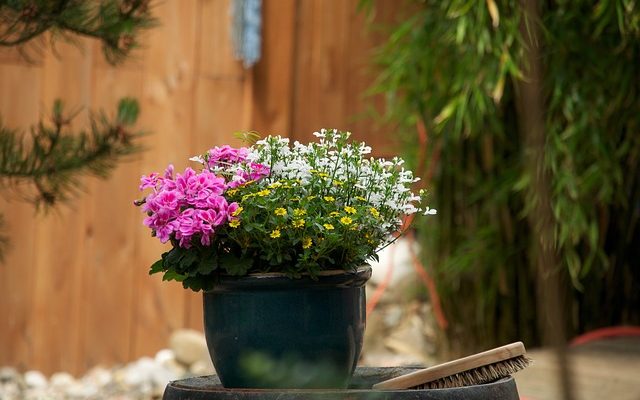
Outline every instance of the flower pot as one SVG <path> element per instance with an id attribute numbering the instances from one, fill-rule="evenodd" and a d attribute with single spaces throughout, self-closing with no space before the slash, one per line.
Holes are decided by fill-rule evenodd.
<path id="1" fill-rule="evenodd" d="M 342 388 L 346 387 L 355 368 L 362 347 L 366 316 L 365 293 L 364 285 L 371 275 L 371 267 L 363 266 L 357 272 L 335 271 L 325 271 L 315 279 L 305 276 L 298 279 L 291 279 L 279 273 L 257 274 L 238 278 L 224 277 L 211 290 L 204 293 L 204 311 L 205 333 L 210 354 L 218 375 L 224 387 L 231 388 Z"/>

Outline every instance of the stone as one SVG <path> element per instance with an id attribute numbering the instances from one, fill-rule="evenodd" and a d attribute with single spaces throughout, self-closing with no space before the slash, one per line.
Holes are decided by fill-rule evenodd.
<path id="1" fill-rule="evenodd" d="M 154 358 L 155 362 L 160 365 L 164 365 L 170 362 L 175 360 L 175 356 L 172 350 L 168 349 L 160 349 L 156 354 Z"/>
<path id="2" fill-rule="evenodd" d="M 48 386 L 47 378 L 39 371 L 31 370 L 24 373 L 24 381 L 28 388 L 44 388 Z"/>
<path id="3" fill-rule="evenodd" d="M 49 380 L 50 384 L 53 388 L 64 390 L 75 383 L 74 377 L 70 374 L 65 372 L 57 372 L 52 375 Z"/>
<path id="4" fill-rule="evenodd" d="M 153 385 L 153 394 L 156 395 L 160 394 L 161 395 L 164 389 L 169 382 L 180 378 L 182 377 L 178 375 L 173 371 L 165 367 L 157 366 L 157 368 L 152 371 L 151 376 L 151 381 Z"/>
<path id="5" fill-rule="evenodd" d="M 167 369 L 173 373 L 177 377 L 181 378 L 186 376 L 188 371 L 186 367 L 181 363 L 180 364 L 177 360 L 173 359 L 174 360 L 168 360 L 164 362 L 161 366 Z M 195 363 L 194 364 L 194 365 L 198 363 L 199 363 L 199 361 Z"/>
<path id="6" fill-rule="evenodd" d="M 193 364 L 198 361 L 208 359 L 209 355 L 204 335 L 200 332 L 193 330 L 188 330 L 178 330 L 173 333 L 170 338 L 170 347 L 174 354 L 176 360 L 188 366 Z"/>
<path id="7" fill-rule="evenodd" d="M 17 370 L 11 367 L 3 367 L 1 368 L 0 369 L 0 383 L 12 382 L 16 382 L 20 380 L 20 375 Z"/>
<path id="8" fill-rule="evenodd" d="M 124 383 L 129 386 L 136 387 L 147 384 L 151 381 L 153 370 L 156 368 L 154 360 L 148 357 L 143 357 L 136 361 L 127 365 L 124 377 Z"/>
<path id="9" fill-rule="evenodd" d="M 22 391 L 20 386 L 17 381 L 10 381 L 12 382 L 6 381 L 8 382 L 0 383 L 0 399 L 7 400 L 17 400 L 22 398 Z"/>
<path id="10" fill-rule="evenodd" d="M 105 386 L 109 384 L 113 381 L 113 376 L 111 372 L 103 367 L 98 366 L 93 368 L 89 371 L 83 376 L 82 381 L 85 385 L 88 385 L 100 388 Z"/>
<path id="11" fill-rule="evenodd" d="M 90 398 L 97 395 L 99 391 L 95 386 L 90 385 L 79 382 L 75 382 L 75 383 L 66 388 L 65 393 L 68 398 L 75 399 L 85 399 Z"/>
<path id="12" fill-rule="evenodd" d="M 189 372 L 194 376 L 203 376 L 212 375 L 216 373 L 213 365 L 210 360 L 204 361 L 205 360 L 200 360 L 191 365 Z"/>

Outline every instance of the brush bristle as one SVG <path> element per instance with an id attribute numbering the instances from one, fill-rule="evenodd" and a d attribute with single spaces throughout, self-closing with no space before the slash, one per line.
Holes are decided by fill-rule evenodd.
<path id="1" fill-rule="evenodd" d="M 530 364 L 532 360 L 524 355 L 472 369 L 449 376 L 445 377 L 410 388 L 413 389 L 436 389 L 460 387 L 489 383 L 509 376 L 525 368 Z"/>

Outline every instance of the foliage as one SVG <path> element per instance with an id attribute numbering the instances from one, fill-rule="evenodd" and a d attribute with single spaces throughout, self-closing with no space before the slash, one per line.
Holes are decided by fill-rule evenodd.
<path id="1" fill-rule="evenodd" d="M 572 309 L 574 332 L 604 324 L 638 321 L 639 297 L 623 282 L 640 279 L 635 263 L 640 242 L 640 77 L 638 73 L 640 49 L 640 10 L 635 2 L 626 0 L 610 1 L 544 2 L 540 20 L 529 19 L 520 2 L 514 0 L 474 2 L 464 0 L 424 1 L 413 3 L 411 15 L 393 28 L 377 59 L 383 69 L 373 91 L 384 92 L 389 101 L 388 118 L 397 122 L 405 133 L 407 159 L 415 159 L 419 150 L 415 147 L 416 133 L 423 125 L 429 134 L 429 161 L 438 164 L 433 180 L 434 200 L 439 206 L 439 219 L 423 228 L 428 263 L 435 269 L 443 302 L 461 346 L 471 348 L 521 339 L 534 343 L 540 338 L 536 326 L 536 295 L 532 227 L 537 196 L 529 190 L 532 177 L 524 162 L 528 150 L 521 134 L 523 112 L 520 87 L 529 72 L 524 46 L 531 24 L 539 24 L 543 32 L 542 49 L 545 143 L 544 167 L 551 175 L 551 208 L 553 212 L 554 247 L 569 282 L 566 287 Z M 602 305 L 612 307 L 603 314 Z"/>
<path id="2" fill-rule="evenodd" d="M 121 99 L 116 118 L 112 121 L 102 113 L 91 117 L 91 131 L 73 135 L 68 128 L 75 115 L 65 115 L 61 101 L 54 101 L 51 125 L 40 122 L 32 128 L 30 135 L 4 127 L 0 117 L 0 180 L 7 184 L 4 190 L 15 190 L 19 196 L 40 206 L 49 206 L 68 199 L 82 189 L 79 176 L 85 174 L 106 178 L 118 160 L 141 149 L 134 141 L 140 134 L 129 130 L 137 118 L 139 107 L 134 99 Z M 137 37 L 141 31 L 155 25 L 155 20 L 149 12 L 149 0 L 88 1 L 76 0 L 0 0 L 0 46 L 17 46 L 26 57 L 25 46 L 33 43 L 46 32 L 51 32 L 49 38 L 51 42 L 60 37 L 73 41 L 71 34 L 92 37 L 102 41 L 104 55 L 110 63 L 115 64 L 123 60 L 138 44 Z M 8 238 L 0 234 L 0 263 L 8 245 Z M 0 230 L 3 221 L 0 214 Z"/>
<path id="3" fill-rule="evenodd" d="M 0 46 L 14 46 L 24 44 L 48 31 L 52 33 L 51 40 L 61 37 L 71 40 L 70 34 L 96 38 L 102 42 L 105 57 L 113 64 L 118 63 L 128 56 L 131 50 L 139 46 L 137 38 L 140 32 L 153 26 L 155 22 L 149 11 L 149 0 L 103 0 L 97 1 L 75 0 L 0 0 Z"/>
<path id="4" fill-rule="evenodd" d="M 423 199 L 411 193 L 409 186 L 416 181 L 411 171 L 404 170 L 402 159 L 396 158 L 390 161 L 364 157 L 372 151 L 363 143 L 348 142 L 349 134 L 331 130 L 316 132 L 320 142 L 304 145 L 297 142 L 290 148 L 288 139 L 269 136 L 248 148 L 234 149 L 227 146 L 213 148 L 204 155 L 192 158 L 204 167 L 199 174 L 189 168 L 174 178 L 171 166 L 162 178 L 156 173 L 142 178 L 141 189 L 151 188 L 153 192 L 137 203 L 148 215 L 144 222 L 162 242 L 170 241 L 173 248 L 152 266 L 151 273 L 164 272 L 164 279 L 182 280 L 184 287 L 196 290 L 211 288 L 216 274 L 241 275 L 256 272 L 282 272 L 293 278 L 308 274 L 313 277 L 322 270 L 335 269 L 354 270 L 368 260 L 376 257 L 376 251 L 395 240 L 394 235 L 402 226 L 402 216 L 422 211 L 414 205 Z M 427 207 L 427 214 L 436 213 Z"/>
<path id="5" fill-rule="evenodd" d="M 66 114 L 61 101 L 55 101 L 50 126 L 42 122 L 32 128 L 30 136 L 6 128 L 0 123 L 0 179 L 7 189 L 12 189 L 20 196 L 38 206 L 51 206 L 61 201 L 67 201 L 83 187 L 78 177 L 87 174 L 105 178 L 119 160 L 141 149 L 135 140 L 142 134 L 130 130 L 137 118 L 139 109 L 136 100 L 126 98 L 119 101 L 116 118 L 112 119 L 103 114 L 91 117 L 91 132 L 71 133 L 69 127 L 75 115 Z"/>

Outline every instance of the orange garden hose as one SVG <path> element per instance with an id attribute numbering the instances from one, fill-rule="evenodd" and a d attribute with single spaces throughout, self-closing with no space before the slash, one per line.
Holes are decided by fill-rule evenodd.
<path id="1" fill-rule="evenodd" d="M 570 345 L 571 347 L 585 344 L 594 341 L 611 337 L 630 336 L 640 336 L 640 326 L 615 326 L 613 327 L 608 327 L 594 330 L 583 334 L 571 340 Z"/>

